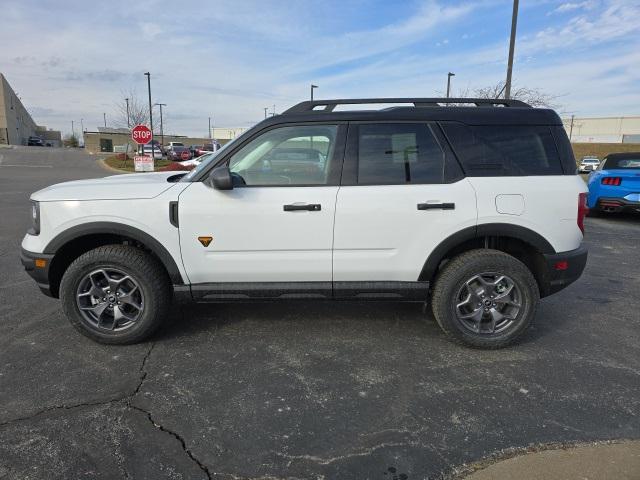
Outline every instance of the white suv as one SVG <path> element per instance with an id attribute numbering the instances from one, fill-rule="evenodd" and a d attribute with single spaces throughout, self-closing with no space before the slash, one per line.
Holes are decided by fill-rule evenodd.
<path id="1" fill-rule="evenodd" d="M 539 298 L 558 291 L 581 276 L 587 255 L 582 243 L 586 192 L 560 119 L 552 110 L 534 109 L 519 101 L 459 99 L 376 99 L 303 102 L 247 131 L 188 174 L 172 172 L 122 175 L 57 184 L 33 194 L 33 225 L 23 240 L 22 263 L 44 292 L 60 299 L 69 320 L 82 333 L 102 343 L 132 343 L 148 337 L 163 322 L 174 296 L 201 302 L 310 299 L 343 299 L 430 302 L 438 324 L 453 339 L 474 347 L 499 348 L 512 342 L 531 324 Z M 409 104 L 379 110 L 333 111 L 338 104 Z"/>

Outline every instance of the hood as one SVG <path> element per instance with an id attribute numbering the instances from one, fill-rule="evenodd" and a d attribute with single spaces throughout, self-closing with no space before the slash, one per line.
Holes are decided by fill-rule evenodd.
<path id="1" fill-rule="evenodd" d="M 102 178 L 72 181 L 56 184 L 33 193 L 31 198 L 36 201 L 95 200 L 151 199 L 157 196 L 177 184 L 168 180 L 178 172 L 174 172 L 157 172 L 116 175 Z"/>

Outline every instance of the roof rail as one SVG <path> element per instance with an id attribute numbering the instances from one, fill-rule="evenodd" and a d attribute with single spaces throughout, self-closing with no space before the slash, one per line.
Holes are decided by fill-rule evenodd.
<path id="1" fill-rule="evenodd" d="M 530 107 L 530 105 L 522 101 L 510 99 L 491 99 L 469 98 L 370 98 L 368 99 L 348 99 L 326 100 L 303 101 L 295 105 L 284 112 L 286 114 L 307 112 L 311 111 L 328 112 L 332 112 L 336 106 L 341 105 L 372 104 L 395 103 L 403 103 L 412 104 L 416 107 L 441 107 L 441 104 L 470 104 L 479 107 L 493 107 L 497 106 L 508 107 Z"/>

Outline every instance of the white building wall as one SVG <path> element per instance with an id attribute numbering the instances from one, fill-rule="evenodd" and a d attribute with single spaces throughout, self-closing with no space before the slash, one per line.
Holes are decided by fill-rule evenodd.
<path id="1" fill-rule="evenodd" d="M 607 117 L 595 118 L 581 117 L 567 118 L 562 119 L 564 126 L 572 142 L 579 143 L 621 143 L 625 135 L 630 136 L 640 135 L 640 116 L 632 117 Z"/>

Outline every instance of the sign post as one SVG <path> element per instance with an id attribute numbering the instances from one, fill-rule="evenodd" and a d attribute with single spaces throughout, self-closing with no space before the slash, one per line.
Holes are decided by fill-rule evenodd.
<path id="1" fill-rule="evenodd" d="M 144 145 L 152 141 L 153 137 L 152 131 L 145 125 L 139 124 L 134 127 L 131 131 L 131 137 L 134 142 L 139 145 Z M 144 155 L 144 146 L 142 150 L 143 155 L 138 155 L 134 156 L 134 168 L 136 172 L 141 171 L 154 171 L 154 158 L 148 155 Z"/>

